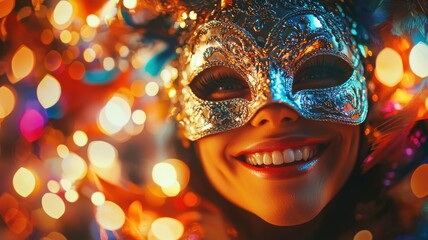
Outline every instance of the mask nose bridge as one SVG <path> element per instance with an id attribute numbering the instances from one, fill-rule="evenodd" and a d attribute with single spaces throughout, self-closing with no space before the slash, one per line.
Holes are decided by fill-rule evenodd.
<path id="1" fill-rule="evenodd" d="M 300 111 L 297 106 L 293 99 L 292 88 L 292 76 L 291 71 L 287 70 L 274 60 L 268 57 L 260 58 L 259 73 L 260 85 L 263 86 L 260 91 L 259 89 L 257 100 L 255 104 L 255 112 L 256 112 L 268 105 L 277 104 L 282 105 L 295 111 L 300 115 Z"/>
<path id="2" fill-rule="evenodd" d="M 293 77 L 289 69 L 284 69 L 284 67 L 274 61 L 270 60 L 267 66 L 267 71 L 266 76 L 268 80 L 269 92 L 269 97 L 268 102 L 285 103 L 291 107 L 295 109 L 295 105 L 293 100 L 292 87 L 292 83 Z"/>

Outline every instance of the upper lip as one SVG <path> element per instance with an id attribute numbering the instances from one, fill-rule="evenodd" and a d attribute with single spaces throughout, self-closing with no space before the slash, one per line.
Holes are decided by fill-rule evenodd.
<path id="1" fill-rule="evenodd" d="M 235 157 L 239 158 L 239 157 L 256 153 L 265 152 L 281 151 L 285 149 L 294 149 L 301 148 L 305 146 L 312 145 L 326 144 L 327 140 L 323 139 L 308 137 L 287 137 L 285 138 L 269 139 L 258 142 L 252 144 L 235 154 Z"/>

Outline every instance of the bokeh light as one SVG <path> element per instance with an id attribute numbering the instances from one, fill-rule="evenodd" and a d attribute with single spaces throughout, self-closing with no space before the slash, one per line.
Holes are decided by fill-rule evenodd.
<path id="1" fill-rule="evenodd" d="M 159 90 L 159 85 L 155 82 L 151 82 L 147 83 L 147 84 L 145 88 L 145 91 L 148 96 L 154 96 L 158 94 Z"/>
<path id="2" fill-rule="evenodd" d="M 12 88 L 6 85 L 7 86 L 1 86 L 0 89 L 0 100 L 1 98 L 0 105 L 0 119 L 3 118 L 7 117 L 13 110 L 14 109 L 16 100 L 14 92 Z"/>
<path id="3" fill-rule="evenodd" d="M 35 56 L 32 50 L 25 45 L 21 45 L 18 49 L 13 57 L 11 62 L 11 66 L 12 72 L 14 76 L 14 79 L 8 79 L 13 83 L 15 83 L 21 80 L 29 74 L 30 74 L 34 67 L 35 61 Z"/>
<path id="4" fill-rule="evenodd" d="M 117 230 L 121 228 L 125 222 L 125 214 L 121 208 L 116 204 L 115 203 L 110 201 L 106 201 L 103 205 L 97 207 L 95 215 L 95 218 L 99 225 L 103 228 L 112 231 Z"/>
<path id="5" fill-rule="evenodd" d="M 401 57 L 394 49 L 390 48 L 385 48 L 381 51 L 380 51 L 376 59 L 376 63 L 375 74 L 378 80 L 384 85 L 389 87 L 393 87 L 399 83 L 403 76 L 403 63 Z"/>
<path id="6" fill-rule="evenodd" d="M 144 124 L 146 120 L 146 114 L 143 110 L 139 109 L 137 110 L 135 110 L 132 114 L 132 119 L 135 124 L 140 125 Z"/>
<path id="7" fill-rule="evenodd" d="M 70 190 L 72 186 L 72 182 L 68 179 L 61 179 L 60 182 L 61 187 L 66 191 Z"/>
<path id="8" fill-rule="evenodd" d="M 61 87 L 57 79 L 52 76 L 48 74 L 47 74 L 38 85 L 37 88 L 37 96 L 40 103 L 46 109 L 51 107 L 57 103 L 60 98 L 61 94 Z"/>
<path id="9" fill-rule="evenodd" d="M 98 126 L 101 131 L 108 135 L 112 135 L 120 131 L 121 129 L 122 128 L 111 123 L 110 122 L 107 118 L 105 112 L 105 108 L 102 108 L 100 112 L 97 119 Z"/>
<path id="10" fill-rule="evenodd" d="M 168 69 L 164 69 L 162 70 L 160 75 L 162 79 L 164 82 L 165 83 L 170 83 L 172 78 L 171 75 L 170 71 Z"/>
<path id="11" fill-rule="evenodd" d="M 82 147 L 86 145 L 88 141 L 88 137 L 86 133 L 80 130 L 78 130 L 74 132 L 73 136 L 73 140 L 76 145 L 80 147 Z"/>
<path id="12" fill-rule="evenodd" d="M 370 231 L 366 230 L 362 230 L 358 232 L 357 232 L 354 237 L 353 240 L 372 240 L 373 238 L 372 233 Z"/>
<path id="13" fill-rule="evenodd" d="M 21 118 L 20 123 L 20 130 L 22 134 L 25 138 L 27 141 L 32 142 L 39 138 L 42 134 L 44 127 L 45 123 L 45 119 L 42 115 L 42 114 L 37 111 L 33 109 L 27 109 Z"/>
<path id="14" fill-rule="evenodd" d="M 424 78 L 428 76 L 428 45 L 422 42 L 420 42 L 413 46 L 413 47 L 410 52 L 409 57 L 409 62 L 411 70 L 418 76 L 422 78 Z"/>
<path id="15" fill-rule="evenodd" d="M 167 159 L 163 161 L 158 163 L 153 167 L 152 172 L 152 178 L 154 182 L 160 186 L 162 191 L 165 195 L 169 197 L 173 197 L 178 195 L 182 189 L 186 188 L 189 181 L 190 176 L 190 172 L 188 167 L 185 163 L 178 159 L 172 159 Z"/>
<path id="16" fill-rule="evenodd" d="M 178 195 L 182 189 L 179 182 L 177 181 L 175 181 L 175 182 L 170 185 L 169 185 L 165 187 L 161 187 L 162 191 L 166 196 L 170 197 L 174 197 Z"/>
<path id="17" fill-rule="evenodd" d="M 428 176 L 428 164 L 422 164 L 415 169 L 411 177 L 411 179 L 410 183 L 411 189 L 414 195 L 419 198 L 423 198 L 428 195 L 428 186 L 427 182 Z"/>
<path id="18" fill-rule="evenodd" d="M 189 191 L 189 192 L 186 193 L 183 198 L 183 202 L 184 202 L 186 206 L 190 207 L 194 207 L 198 205 L 200 202 L 200 198 L 194 193 Z"/>
<path id="19" fill-rule="evenodd" d="M 13 180 L 13 186 L 16 192 L 23 197 L 27 197 L 28 196 L 34 191 L 36 184 L 36 179 L 32 172 L 29 170 L 23 167 L 22 167 L 18 169 L 14 175 Z"/>
<path id="20" fill-rule="evenodd" d="M 6 16 L 12 11 L 15 6 L 15 0 L 3 0 L 1 1 L 0 2 L 0 19 Z"/>
<path id="21" fill-rule="evenodd" d="M 171 186 L 176 184 L 177 178 L 177 174 L 176 170 L 172 164 L 164 162 L 161 162 L 156 164 L 153 168 L 152 173 L 152 178 L 155 183 L 162 187 L 166 187 Z"/>
<path id="22" fill-rule="evenodd" d="M 46 236 L 47 237 L 40 239 L 43 240 L 67 240 L 67 238 L 62 234 L 58 232 L 52 232 L 50 233 Z"/>
<path id="23" fill-rule="evenodd" d="M 53 12 L 52 19 L 51 23 L 58 29 L 63 29 L 67 27 L 71 22 L 73 15 L 73 7 L 71 3 L 67 1 L 63 0 L 64 1 L 59 1 L 55 8 Z"/>
<path id="24" fill-rule="evenodd" d="M 49 180 L 47 184 L 47 187 L 50 192 L 54 193 L 58 193 L 60 190 L 60 185 L 57 181 L 53 180 Z"/>
<path id="25" fill-rule="evenodd" d="M 137 5 L 137 0 L 123 0 L 123 4 L 126 8 L 131 9 L 135 9 L 135 8 Z"/>
<path id="26" fill-rule="evenodd" d="M 190 11 L 189 16 L 190 19 L 192 20 L 196 20 L 197 18 L 197 13 L 193 11 Z"/>
<path id="27" fill-rule="evenodd" d="M 79 80 L 83 79 L 86 69 L 84 64 L 79 61 L 74 61 L 69 67 L 69 71 L 68 71 L 71 78 L 75 80 Z"/>
<path id="28" fill-rule="evenodd" d="M 125 125 L 129 120 L 131 116 L 131 109 L 127 101 L 122 97 L 118 96 L 114 96 L 107 104 L 105 108 L 105 110 L 106 116 L 110 123 L 111 123 L 116 126 L 121 127 L 125 126 Z"/>
<path id="29" fill-rule="evenodd" d="M 91 27 L 96 28 L 100 25 L 100 19 L 98 18 L 99 17 L 93 14 L 91 14 L 87 16 L 86 20 L 87 24 Z"/>
<path id="30" fill-rule="evenodd" d="M 91 196 L 91 202 L 96 206 L 100 206 L 104 204 L 105 202 L 105 195 L 101 192 L 94 192 Z"/>
<path id="31" fill-rule="evenodd" d="M 129 48 L 128 47 L 124 45 L 120 45 L 118 51 L 120 56 L 124 58 L 128 56 L 130 52 Z"/>
<path id="32" fill-rule="evenodd" d="M 67 30 L 63 30 L 60 34 L 60 40 L 65 44 L 67 44 L 71 42 L 72 38 L 71 32 Z"/>
<path id="33" fill-rule="evenodd" d="M 69 150 L 67 146 L 62 144 L 61 144 L 57 146 L 57 152 L 58 156 L 63 157 L 61 158 L 66 158 L 68 156 L 69 152 Z"/>
<path id="34" fill-rule="evenodd" d="M 176 95 L 176 90 L 174 89 L 170 89 L 168 92 L 168 96 L 172 99 L 174 99 Z"/>
<path id="35" fill-rule="evenodd" d="M 95 166 L 99 168 L 107 168 L 112 166 L 114 161 L 116 160 L 118 154 L 116 148 L 112 145 L 104 141 L 93 141 L 89 143 L 88 148 L 88 158 L 91 163 Z"/>
<path id="36" fill-rule="evenodd" d="M 154 236 L 160 240 L 168 240 L 179 239 L 182 235 L 184 232 L 184 228 L 183 224 L 179 221 L 173 218 L 165 217 L 164 217 L 156 219 L 151 226 L 151 230 Z"/>
<path id="37" fill-rule="evenodd" d="M 95 38 L 96 34 L 96 30 L 93 28 L 87 25 L 85 25 L 81 28 L 80 32 L 82 40 L 86 41 L 84 42 L 89 42 L 93 40 Z"/>
<path id="38" fill-rule="evenodd" d="M 71 190 L 66 191 L 64 195 L 65 198 L 68 202 L 73 203 L 77 201 L 79 197 L 79 195 L 77 191 L 73 189 L 69 189 Z"/>
<path id="39" fill-rule="evenodd" d="M 77 180 L 82 178 L 86 175 L 87 171 L 87 165 L 86 163 L 81 157 L 74 153 L 70 153 L 67 157 L 62 160 L 62 168 L 64 177 L 65 177 L 70 180 Z"/>
<path id="40" fill-rule="evenodd" d="M 107 71 L 112 71 L 110 70 L 114 69 L 115 65 L 114 59 L 110 57 L 108 57 L 104 59 L 103 62 L 103 68 Z"/>
<path id="41" fill-rule="evenodd" d="M 96 56 L 96 52 L 92 48 L 88 48 L 84 50 L 83 55 L 85 61 L 89 63 L 93 62 L 95 60 Z"/>
<path id="42" fill-rule="evenodd" d="M 44 65 L 45 66 L 47 70 L 52 71 L 52 72 L 56 70 L 61 66 L 62 60 L 61 54 L 58 51 L 52 50 L 48 52 L 49 53 L 45 56 L 45 60 Z"/>
<path id="43" fill-rule="evenodd" d="M 108 134 L 114 134 L 118 132 L 127 124 L 131 117 L 131 108 L 128 102 L 124 97 L 120 95 L 116 95 L 111 98 L 107 103 L 103 109 L 101 110 L 97 120 L 98 120 L 99 126 L 102 131 Z"/>
<path id="44" fill-rule="evenodd" d="M 391 99 L 405 106 L 413 98 L 413 94 L 410 93 L 402 89 L 400 89 L 398 88 L 391 97 Z"/>
<path id="45" fill-rule="evenodd" d="M 51 44 L 54 38 L 54 35 L 51 29 L 47 29 L 43 30 L 40 36 L 41 42 L 46 45 L 47 45 Z"/>
<path id="46" fill-rule="evenodd" d="M 172 165 L 174 168 L 177 174 L 176 179 L 179 184 L 180 188 L 182 189 L 186 188 L 190 178 L 190 170 L 186 163 L 178 159 L 172 158 L 162 161 L 164 162 Z"/>
<path id="47" fill-rule="evenodd" d="M 55 219 L 59 219 L 65 212 L 65 205 L 63 200 L 57 195 L 53 193 L 45 193 L 42 198 L 42 207 L 46 214 L 51 217 Z"/>

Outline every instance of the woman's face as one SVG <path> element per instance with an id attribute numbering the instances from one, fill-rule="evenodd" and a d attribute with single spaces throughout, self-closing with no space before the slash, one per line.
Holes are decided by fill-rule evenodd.
<path id="1" fill-rule="evenodd" d="M 238 206 L 257 215 L 271 224 L 282 226 L 290 226 L 305 223 L 316 217 L 327 204 L 338 192 L 349 177 L 356 161 L 359 138 L 359 126 L 347 125 L 306 119 L 300 116 L 286 105 L 279 103 L 273 103 L 263 106 L 244 126 L 227 131 L 204 137 L 196 141 L 196 146 L 200 159 L 208 177 L 213 186 L 227 199 Z"/>
<path id="2" fill-rule="evenodd" d="M 326 8 L 313 1 L 298 2 L 278 1 L 274 4 L 269 1 L 250 1 L 236 0 L 233 5 L 212 16 L 210 20 L 200 25 L 190 37 L 180 56 L 180 77 L 177 94 L 178 112 L 176 118 L 183 127 L 185 136 L 196 143 L 198 153 L 209 180 L 222 195 L 235 204 L 259 216 L 273 225 L 290 226 L 304 223 L 314 218 L 337 193 L 347 180 L 355 164 L 359 140 L 359 124 L 365 120 L 367 109 L 367 92 L 359 51 L 345 20 L 337 17 L 342 8 Z"/>

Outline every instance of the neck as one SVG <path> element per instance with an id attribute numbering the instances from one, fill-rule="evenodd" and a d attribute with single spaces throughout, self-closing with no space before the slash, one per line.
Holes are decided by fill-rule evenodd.
<path id="1" fill-rule="evenodd" d="M 357 177 L 352 178 L 348 182 L 336 196 L 324 209 L 316 218 L 304 224 L 288 227 L 275 226 L 268 223 L 253 214 L 241 209 L 239 209 L 230 204 L 220 204 L 224 207 L 223 212 L 229 220 L 231 220 L 233 225 L 236 226 L 239 234 L 239 239 L 286 239 L 297 239 L 301 240 L 318 239 L 338 239 L 340 235 L 354 223 L 354 213 L 356 201 L 358 193 L 357 187 L 358 181 Z"/>

